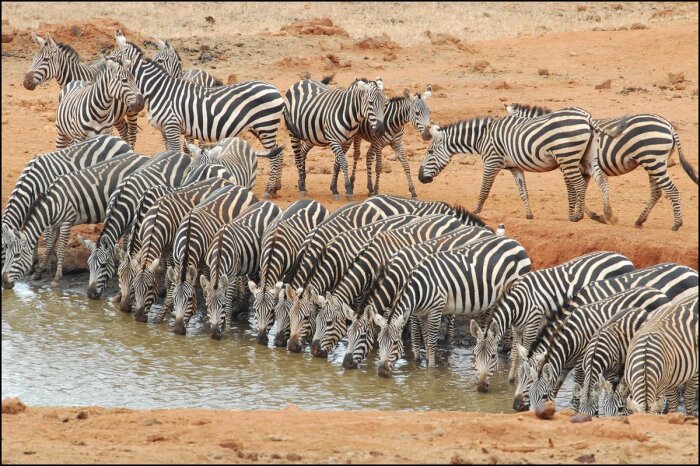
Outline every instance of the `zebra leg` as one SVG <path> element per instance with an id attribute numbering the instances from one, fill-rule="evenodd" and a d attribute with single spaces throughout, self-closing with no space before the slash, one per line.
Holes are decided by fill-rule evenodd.
<path id="1" fill-rule="evenodd" d="M 412 358 L 417 361 L 420 359 L 421 328 L 420 322 L 418 318 L 412 315 L 409 318 L 410 325 Z"/>
<path id="2" fill-rule="evenodd" d="M 601 190 L 603 201 L 603 206 L 606 223 L 617 224 L 619 219 L 613 214 L 610 204 L 609 197 L 609 187 L 607 175 L 601 170 L 597 158 L 592 162 L 592 177 Z M 586 209 L 586 214 L 592 219 L 600 221 L 598 215 Z"/>
<path id="3" fill-rule="evenodd" d="M 193 137 L 185 135 L 184 138 L 183 148 L 182 151 L 188 155 L 192 155 L 189 149 L 188 144 L 192 144 L 193 145 L 195 144 L 195 140 Z"/>
<path id="4" fill-rule="evenodd" d="M 435 357 L 437 345 L 437 339 L 442 315 L 441 311 L 436 310 L 427 313 L 426 316 L 421 318 L 421 325 L 423 338 L 426 350 L 426 355 L 427 367 L 435 367 Z M 443 306 L 438 309 L 442 309 L 445 307 Z"/>
<path id="5" fill-rule="evenodd" d="M 138 113 L 127 113 L 125 117 L 128 129 L 127 137 L 128 137 L 127 141 L 133 150 L 135 146 L 138 130 L 138 126 L 137 121 L 138 117 Z"/>
<path id="6" fill-rule="evenodd" d="M 372 173 L 373 167 L 375 163 L 376 157 L 374 147 L 371 143 L 367 151 L 366 158 L 367 182 L 368 195 L 371 196 L 376 194 L 372 180 Z"/>
<path id="7" fill-rule="evenodd" d="M 518 168 L 508 168 L 514 178 L 519 191 L 520 196 L 525 206 L 526 214 L 526 219 L 533 219 L 533 215 L 530 206 L 528 194 L 525 179 L 524 174 L 522 170 Z"/>
<path id="8" fill-rule="evenodd" d="M 650 196 L 646 206 L 635 223 L 636 228 L 641 228 L 643 224 L 647 219 L 649 214 L 655 205 L 661 197 L 661 189 L 654 179 L 650 173 L 649 177 L 650 187 Z"/>
<path id="9" fill-rule="evenodd" d="M 698 374 L 696 373 L 691 379 L 686 382 L 684 392 L 684 406 L 685 404 L 686 415 L 691 416 L 693 415 L 693 411 L 698 385 Z"/>
<path id="10" fill-rule="evenodd" d="M 557 159 L 561 170 L 563 174 L 568 196 L 568 216 L 570 221 L 575 222 L 580 221 L 583 217 L 583 207 L 585 203 L 585 182 L 581 173 L 580 166 L 580 160 L 576 159 L 564 160 Z M 550 155 L 553 157 L 550 151 Z"/>
<path id="11" fill-rule="evenodd" d="M 129 128 L 127 122 L 125 118 L 123 118 L 114 124 L 121 138 L 125 141 L 130 144 L 130 145 L 133 150 L 133 146 L 131 146 L 129 139 Z"/>
<path id="12" fill-rule="evenodd" d="M 500 171 L 502 167 L 498 166 L 487 165 L 485 162 L 484 168 L 481 189 L 480 188 L 479 198 L 476 206 L 473 210 L 472 213 L 476 214 L 480 213 L 487 198 L 489 194 L 490 190 L 497 175 Z"/>
<path id="13" fill-rule="evenodd" d="M 670 178 L 666 169 L 664 168 L 662 173 L 656 175 L 657 178 L 656 183 L 666 194 L 670 200 L 672 204 L 674 219 L 674 223 L 672 227 L 672 231 L 676 231 L 683 225 L 681 213 L 680 196 L 677 188 Z"/>
<path id="14" fill-rule="evenodd" d="M 51 283 L 52 286 L 59 286 L 62 275 L 62 271 L 63 263 L 70 234 L 73 223 L 69 221 L 61 224 L 56 244 L 57 250 L 57 270 L 54 279 Z"/>
<path id="15" fill-rule="evenodd" d="M 382 153 L 382 149 L 379 145 L 375 145 L 374 149 L 375 167 L 375 182 L 373 190 L 373 194 L 375 195 L 379 194 L 379 182 L 383 167 Z"/>
<path id="16" fill-rule="evenodd" d="M 177 151 L 180 149 L 180 139 L 181 131 L 179 125 L 170 123 L 165 126 L 162 131 L 163 136 L 165 143 L 166 150 L 170 150 Z"/>
<path id="17" fill-rule="evenodd" d="M 57 130 L 56 145 L 56 149 L 61 149 L 66 147 L 70 145 L 71 139 L 70 137 Z"/>
<path id="18" fill-rule="evenodd" d="M 584 373 L 582 367 L 582 361 L 575 366 L 574 372 L 574 382 L 579 386 L 583 386 L 584 380 Z M 572 393 L 571 406 L 574 411 L 578 412 L 580 405 L 580 394 L 577 395 Z"/>
<path id="19" fill-rule="evenodd" d="M 43 234 L 45 241 L 45 251 L 32 276 L 32 280 L 40 280 L 46 272 L 50 272 L 51 258 L 55 248 L 55 243 L 58 237 L 59 228 L 52 228 L 50 227 L 45 230 Z M 38 256 L 38 247 L 36 253 Z"/>
<path id="20" fill-rule="evenodd" d="M 413 183 L 409 164 L 405 154 L 404 145 L 401 137 L 397 140 L 392 142 L 391 146 L 400 162 L 402 166 L 404 172 L 407 178 L 409 190 L 413 198 L 417 198 L 417 194 Z"/>
<path id="21" fill-rule="evenodd" d="M 305 197 L 307 193 L 305 188 L 306 166 L 306 156 L 308 152 L 308 148 L 304 142 L 293 137 L 291 137 L 291 144 L 294 154 L 295 160 L 295 164 L 298 170 L 298 188 L 301 196 Z"/>
<path id="22" fill-rule="evenodd" d="M 356 178 L 356 172 L 357 164 L 361 156 L 361 144 L 362 138 L 358 133 L 353 139 L 353 166 L 352 173 L 350 179 L 354 190 L 354 186 Z"/>
<path id="23" fill-rule="evenodd" d="M 445 343 L 452 344 L 454 338 L 455 322 L 455 315 L 447 315 L 446 318 Z"/>
<path id="24" fill-rule="evenodd" d="M 343 170 L 345 181 L 346 199 L 351 200 L 353 193 L 353 188 L 350 182 L 348 170 L 348 165 L 345 153 L 349 148 L 350 141 L 343 145 L 342 145 L 335 141 L 331 141 L 330 145 L 336 157 L 336 162 Z M 337 191 L 337 185 L 334 193 L 334 198 L 339 199 Z M 333 185 L 331 189 L 333 192 Z"/>
<path id="25" fill-rule="evenodd" d="M 518 346 L 523 344 L 523 332 L 517 330 L 513 327 L 511 327 L 513 338 L 513 344 L 510 352 L 511 366 L 508 375 L 508 381 L 510 384 L 514 384 L 517 372 L 520 362 L 520 355 L 518 350 Z"/>

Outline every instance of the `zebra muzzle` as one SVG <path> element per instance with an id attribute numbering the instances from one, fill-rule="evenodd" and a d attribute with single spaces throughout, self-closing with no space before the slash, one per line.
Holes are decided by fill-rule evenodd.
<path id="1" fill-rule="evenodd" d="M 382 377 L 391 378 L 392 376 L 392 366 L 390 362 L 388 361 L 383 361 L 378 368 L 378 375 Z"/>
<path id="2" fill-rule="evenodd" d="M 259 331 L 256 339 L 257 343 L 262 345 L 267 346 L 269 341 L 266 329 L 262 329 L 264 330 Z"/>
<path id="3" fill-rule="evenodd" d="M 422 165 L 419 170 L 418 177 L 418 178 L 420 182 L 425 184 L 430 183 L 433 181 L 433 177 L 431 177 L 425 176 L 424 171 Z"/>
<path id="4" fill-rule="evenodd" d="M 173 332 L 178 335 L 185 335 L 186 331 L 185 324 L 183 319 L 176 319 L 173 328 Z"/>
<path id="5" fill-rule="evenodd" d="M 210 336 L 212 339 L 219 340 L 222 338 L 222 333 L 218 326 L 214 326 L 211 331 Z"/>
<path id="6" fill-rule="evenodd" d="M 145 103 L 144 99 L 142 95 L 138 95 L 134 98 L 134 102 L 131 103 L 128 107 L 128 111 L 131 113 L 137 113 L 141 111 L 144 107 L 144 103 Z"/>
<path id="7" fill-rule="evenodd" d="M 513 409 L 516 411 L 520 412 L 529 410 L 529 404 L 524 403 L 522 395 L 518 395 L 514 397 L 513 405 Z"/>
<path id="8" fill-rule="evenodd" d="M 34 78 L 34 74 L 35 73 L 31 72 L 25 75 L 23 83 L 24 87 L 28 90 L 34 90 L 36 87 L 36 82 Z"/>
<path id="9" fill-rule="evenodd" d="M 97 291 L 96 285 L 93 284 L 88 287 L 87 294 L 88 298 L 92 300 L 96 300 L 99 299 L 101 295 L 101 291 Z"/>
<path id="10" fill-rule="evenodd" d="M 346 369 L 353 369 L 357 368 L 357 364 L 354 360 L 353 355 L 349 353 L 350 354 L 346 354 L 343 360 L 343 367 Z"/>
<path id="11" fill-rule="evenodd" d="M 277 347 L 285 347 L 287 344 L 288 339 L 288 335 L 284 332 L 279 332 L 275 335 L 274 344 Z"/>
<path id="12" fill-rule="evenodd" d="M 2 282 L 3 288 L 10 289 L 14 288 L 14 281 L 9 280 L 9 275 L 6 273 L 4 273 L 2 278 Z"/>
<path id="13" fill-rule="evenodd" d="M 327 357 L 328 353 L 325 351 L 323 351 L 320 343 L 319 340 L 314 340 L 311 345 L 310 351 L 312 355 L 312 356 L 319 357 Z"/>
<path id="14" fill-rule="evenodd" d="M 299 353 L 300 353 L 302 349 L 302 345 L 298 337 L 297 336 L 293 336 L 291 337 L 290 337 L 287 343 L 287 347 L 290 352 Z"/>
<path id="15" fill-rule="evenodd" d="M 421 133 L 422 138 L 424 141 L 428 141 L 431 139 L 431 135 L 429 129 L 430 128 L 425 128 Z"/>
<path id="16" fill-rule="evenodd" d="M 382 137 L 384 135 L 385 131 L 385 126 L 383 122 L 381 121 L 377 121 L 376 125 L 372 128 L 372 136 L 376 138 Z"/>

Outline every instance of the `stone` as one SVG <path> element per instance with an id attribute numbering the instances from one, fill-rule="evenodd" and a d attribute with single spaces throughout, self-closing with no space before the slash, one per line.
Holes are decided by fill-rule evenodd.
<path id="1" fill-rule="evenodd" d="M 609 79 L 595 86 L 595 89 L 599 90 L 606 89 L 610 89 L 611 87 L 611 80 Z"/>
<path id="2" fill-rule="evenodd" d="M 2 414 L 17 414 L 26 410 L 26 406 L 18 398 L 12 397 L 7 397 L 2 400 Z"/>

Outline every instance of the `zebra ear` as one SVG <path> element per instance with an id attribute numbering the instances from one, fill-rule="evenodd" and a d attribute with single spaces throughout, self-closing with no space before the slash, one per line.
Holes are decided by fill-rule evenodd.
<path id="1" fill-rule="evenodd" d="M 581 394 L 581 386 L 576 382 L 575 381 L 573 387 L 572 391 L 572 395 L 575 397 L 580 398 Z"/>
<path id="2" fill-rule="evenodd" d="M 46 41 L 50 47 L 54 48 L 58 48 L 56 44 L 50 35 L 51 34 L 47 34 L 46 37 Z"/>
<path id="3" fill-rule="evenodd" d="M 195 282 L 197 275 L 197 270 L 194 266 L 190 265 L 189 267 L 188 265 L 187 271 L 186 278 L 188 282 L 193 283 Z"/>
<path id="4" fill-rule="evenodd" d="M 248 281 L 248 286 L 250 290 L 253 295 L 257 295 L 258 292 L 259 294 L 259 291 L 255 283 L 251 280 Z"/>
<path id="5" fill-rule="evenodd" d="M 213 157 L 217 158 L 220 157 L 223 151 L 223 146 L 219 145 L 217 145 L 211 149 L 205 154 L 209 156 L 209 157 Z"/>
<path id="6" fill-rule="evenodd" d="M 475 319 L 472 319 L 470 325 L 470 331 L 472 336 L 478 340 L 482 340 L 484 335 L 483 331 L 480 328 L 478 324 Z"/>
<path id="7" fill-rule="evenodd" d="M 495 321 L 492 321 L 488 328 L 489 337 L 493 339 L 495 339 L 498 327 L 498 323 L 494 320 Z"/>
<path id="8" fill-rule="evenodd" d="M 188 149 L 193 156 L 199 155 L 201 151 L 200 148 L 189 142 L 186 142 Z"/>
<path id="9" fill-rule="evenodd" d="M 625 380 L 621 380 L 617 388 L 618 391 L 622 397 L 628 397 L 630 393 L 629 386 Z"/>
<path id="10" fill-rule="evenodd" d="M 596 384 L 597 386 L 597 391 L 603 391 L 610 392 L 612 388 L 610 382 L 604 379 L 603 379 L 593 385 L 593 389 L 596 390 Z"/>
<path id="11" fill-rule="evenodd" d="M 377 78 L 375 81 L 378 88 L 382 91 L 384 90 L 384 83 L 382 78 L 381 77 L 377 77 Z"/>
<path id="12" fill-rule="evenodd" d="M 316 304 L 320 307 L 324 307 L 326 304 L 328 300 L 324 297 L 320 295 L 317 295 L 315 300 Z"/>
<path id="13" fill-rule="evenodd" d="M 156 258 L 151 264 L 149 267 L 149 269 L 151 272 L 155 272 L 158 268 L 160 264 L 160 258 Z"/>
<path id="14" fill-rule="evenodd" d="M 117 242 L 113 247 L 113 258 L 118 261 L 121 262 L 127 258 L 127 253 L 120 248 Z"/>
<path id="15" fill-rule="evenodd" d="M 210 287 L 210 283 L 209 281 L 203 273 L 200 277 L 200 285 L 203 290 L 207 291 Z"/>
<path id="16" fill-rule="evenodd" d="M 96 244 L 92 241 L 84 239 L 81 235 L 77 235 L 78 240 L 84 247 L 90 251 L 94 251 L 96 248 Z"/>
<path id="17" fill-rule="evenodd" d="M 281 280 L 280 282 L 278 282 L 274 285 L 274 289 L 273 293 L 278 295 L 280 294 L 280 290 L 282 290 L 284 286 L 284 284 Z"/>
<path id="18" fill-rule="evenodd" d="M 432 87 L 429 83 L 426 88 L 426 91 L 422 94 L 422 98 L 423 100 L 427 100 L 432 94 Z"/>
<path id="19" fill-rule="evenodd" d="M 347 320 L 353 321 L 355 317 L 355 313 L 354 312 L 347 304 L 343 303 L 341 306 L 344 315 Z"/>
<path id="20" fill-rule="evenodd" d="M 556 378 L 554 374 L 553 367 L 550 363 L 546 363 L 543 368 L 542 372 L 544 377 L 546 377 L 552 381 Z"/>
<path id="21" fill-rule="evenodd" d="M 546 356 L 546 354 L 544 353 L 539 353 L 535 355 L 535 359 L 537 362 L 539 364 L 543 362 Z"/>
<path id="22" fill-rule="evenodd" d="M 41 47 L 44 47 L 46 44 L 46 40 L 45 40 L 33 32 L 31 34 L 32 39 Z"/>
<path id="23" fill-rule="evenodd" d="M 518 344 L 517 347 L 518 352 L 522 360 L 526 360 L 528 356 L 528 350 L 524 347 L 522 345 Z"/>
<path id="24" fill-rule="evenodd" d="M 167 268 L 166 275 L 169 281 L 174 283 L 175 281 L 176 283 L 176 276 L 175 271 L 173 266 L 168 266 Z"/>
<path id="25" fill-rule="evenodd" d="M 219 284 L 220 288 L 227 288 L 229 284 L 229 277 L 226 275 L 222 275 L 219 279 Z"/>
<path id="26" fill-rule="evenodd" d="M 367 306 L 364 311 L 369 313 L 368 317 L 373 320 L 375 324 L 382 328 L 386 326 L 387 322 L 385 318 L 377 313 L 375 311 L 373 306 Z"/>
<path id="27" fill-rule="evenodd" d="M 295 299 L 297 296 L 297 294 L 293 288 L 288 284 L 286 284 L 285 287 L 285 291 L 287 299 L 291 300 L 295 300 Z"/>
<path id="28" fill-rule="evenodd" d="M 537 375 L 538 377 L 537 371 L 532 366 L 528 365 L 527 367 L 526 365 L 526 372 L 528 376 L 529 379 L 534 381 L 537 380 Z"/>
<path id="29" fill-rule="evenodd" d="M 642 407 L 635 401 L 633 400 L 631 396 L 628 396 L 625 401 L 625 405 L 628 411 L 632 413 L 639 413 L 644 411 Z"/>
<path id="30" fill-rule="evenodd" d="M 115 38 L 119 47 L 124 49 L 127 45 L 127 41 L 121 30 L 117 30 L 116 35 L 115 33 Z"/>
<path id="31" fill-rule="evenodd" d="M 162 51 L 166 49 L 167 49 L 167 47 L 166 43 L 159 39 L 155 37 L 154 36 L 154 41 L 160 50 Z"/>
<path id="32" fill-rule="evenodd" d="M 411 93 L 410 92 L 408 88 L 404 88 L 403 93 L 403 97 L 406 99 L 412 99 Z"/>
<path id="33" fill-rule="evenodd" d="M 442 137 L 442 133 L 437 125 L 431 125 L 429 131 L 430 134 L 433 139 L 438 139 Z"/>
<path id="34" fill-rule="evenodd" d="M 369 88 L 368 84 L 363 81 L 359 80 L 357 80 L 356 83 L 357 88 L 363 90 L 363 91 L 367 91 Z"/>
<path id="35" fill-rule="evenodd" d="M 110 59 L 108 59 L 106 63 L 108 69 L 112 71 L 114 71 L 118 69 L 119 68 L 119 64 L 117 62 Z"/>

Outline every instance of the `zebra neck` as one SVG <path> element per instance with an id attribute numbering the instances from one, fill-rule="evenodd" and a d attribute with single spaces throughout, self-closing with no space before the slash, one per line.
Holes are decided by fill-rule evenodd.
<path id="1" fill-rule="evenodd" d="M 46 197 L 39 201 L 30 212 L 22 229 L 27 237 L 29 244 L 33 247 L 37 244 L 38 239 L 41 235 L 48 227 L 56 225 L 67 219 L 69 212 L 69 203 L 60 196 L 47 195 Z"/>
<path id="2" fill-rule="evenodd" d="M 156 97 L 172 87 L 176 81 L 179 83 L 186 83 L 186 81 L 180 81 L 179 79 L 171 77 L 160 68 L 152 63 L 145 60 L 139 54 L 133 59 L 137 62 L 133 68 L 133 74 L 137 84 L 142 94 L 146 100 L 152 99 Z M 164 94 L 163 98 L 167 97 Z"/>
<path id="3" fill-rule="evenodd" d="M 393 101 L 391 100 L 387 103 L 385 111 L 385 125 L 388 131 L 393 132 L 410 122 L 410 100 L 403 98 L 402 99 Z"/>
<path id="4" fill-rule="evenodd" d="M 109 88 L 109 74 L 106 72 L 90 86 L 86 92 L 87 102 L 90 102 L 90 113 L 92 117 L 100 117 L 100 121 L 104 121 L 108 117 L 113 116 L 113 111 L 114 99 L 110 93 Z"/>
<path id="5" fill-rule="evenodd" d="M 56 79 L 60 87 L 62 87 L 71 82 L 79 80 L 94 81 L 96 74 L 95 70 L 91 70 L 89 66 L 83 64 L 59 50 L 58 58 Z"/>
<path id="6" fill-rule="evenodd" d="M 488 138 L 486 137 L 491 120 L 490 118 L 475 118 L 445 128 L 446 135 L 445 136 L 449 142 L 450 150 L 451 153 L 476 153 L 481 154 L 485 151 Z"/>

